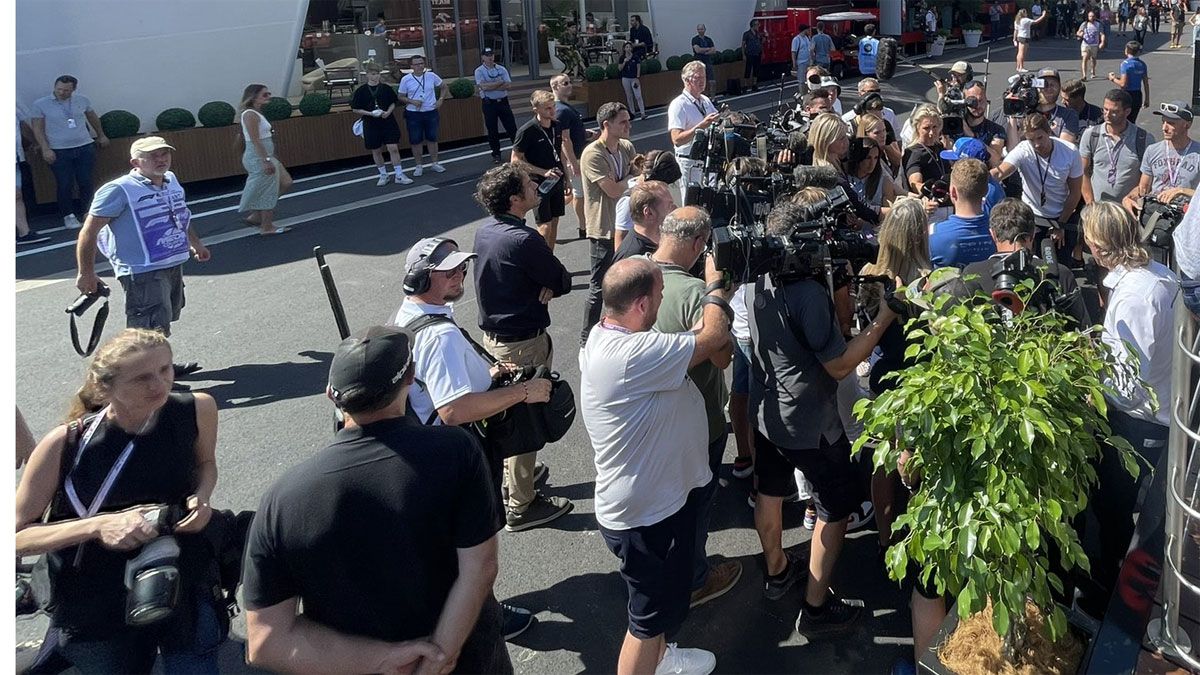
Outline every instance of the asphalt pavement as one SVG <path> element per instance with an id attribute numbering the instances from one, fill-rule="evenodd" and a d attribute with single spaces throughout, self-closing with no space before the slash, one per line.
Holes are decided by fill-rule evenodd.
<path id="1" fill-rule="evenodd" d="M 239 184 L 233 181 L 188 186 L 196 229 L 213 250 L 210 262 L 186 264 L 187 306 L 172 332 L 177 361 L 199 361 L 205 369 L 184 380 L 192 389 L 214 395 L 221 411 L 217 450 L 220 479 L 212 502 L 216 508 L 255 509 L 260 495 L 287 468 L 314 454 L 331 439 L 331 407 L 323 394 L 328 367 L 339 338 L 311 250 L 321 245 L 332 269 L 352 328 L 386 322 L 400 305 L 404 255 L 414 242 L 429 235 L 450 236 L 469 249 L 483 213 L 471 196 L 479 175 L 490 166 L 486 144 L 444 152 L 445 174 L 427 173 L 412 185 L 377 187 L 372 166 L 341 165 L 336 171 L 298 172 L 294 192 L 281 201 L 276 219 L 295 228 L 278 237 L 260 237 L 240 223 L 236 212 Z M 912 650 L 907 595 L 881 571 L 873 530 L 855 532 L 846 545 L 834 585 L 841 596 L 865 600 L 868 610 L 858 630 L 841 639 L 809 642 L 792 629 L 802 596 L 798 589 L 776 603 L 763 600 L 759 543 L 746 499 L 750 484 L 728 474 L 735 448 L 731 438 L 713 515 L 708 552 L 743 562 L 744 574 L 732 592 L 693 611 L 673 642 L 715 651 L 720 672 L 888 672 L 894 660 Z M 540 456 L 551 470 L 544 492 L 574 501 L 574 511 L 545 528 L 501 535 L 501 567 L 496 596 L 535 611 L 539 623 L 509 645 L 517 673 L 613 672 L 625 628 L 625 590 L 614 560 L 597 533 L 592 506 L 594 466 L 581 421 L 568 435 Z M 55 231 L 51 242 L 17 254 L 15 396 L 36 435 L 62 422 L 69 398 L 82 381 L 85 363 L 71 350 L 63 308 L 75 297 L 72 231 Z M 557 254 L 576 278 L 572 293 L 550 303 L 556 367 L 573 384 L 579 382 L 576 347 L 588 270 L 588 245 L 574 238 L 577 224 L 571 211 L 560 221 Z M 1156 101 L 1190 98 L 1191 52 L 1159 50 L 1146 55 Z M 884 87 L 885 100 L 903 117 L 916 103 L 931 99 L 931 79 L 906 64 Z M 1067 80 L 1078 75 L 1078 43 L 1043 39 L 1030 45 L 1029 67 L 1055 66 Z M 633 122 L 634 141 L 639 151 L 669 147 L 663 108 L 646 121 Z M 1013 66 L 1013 47 L 1003 42 L 991 55 L 988 98 L 997 106 Z M 240 616 L 221 656 L 226 672 L 250 672 L 241 660 L 246 626 Z M 784 545 L 807 547 L 801 507 L 785 507 Z M 920 61 L 943 69 L 963 58 L 983 74 L 985 50 L 949 50 L 941 59 Z M 19 620 L 15 629 L 19 655 L 44 633 L 45 618 Z M 735 109 L 768 111 L 775 106 L 777 89 L 727 100 Z M 467 296 L 456 305 L 459 323 L 477 331 L 474 291 L 468 282 Z M 106 337 L 123 327 L 123 293 L 116 291 Z M 1101 54 L 1100 73 L 1117 69 L 1119 45 Z M 1144 115 L 1141 122 L 1157 138 L 1162 136 L 1155 117 Z M 1088 94 L 1097 105 L 1108 86 L 1101 80 Z M 1148 39 L 1151 49 L 1166 46 L 1166 32 Z M 853 82 L 846 82 L 845 105 L 854 103 Z M 34 220 L 34 228 L 53 228 L 53 219 Z"/>

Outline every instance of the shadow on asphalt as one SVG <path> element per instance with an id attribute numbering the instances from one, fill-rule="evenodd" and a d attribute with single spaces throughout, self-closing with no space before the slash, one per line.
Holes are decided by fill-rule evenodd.
<path id="1" fill-rule="evenodd" d="M 185 378 L 193 391 L 203 392 L 213 396 L 221 410 L 245 408 L 311 396 L 324 390 L 333 353 L 309 350 L 297 354 L 309 360 L 300 362 L 294 361 L 268 364 L 244 364 L 216 370 L 202 370 Z M 218 382 L 211 385 L 207 382 Z"/>

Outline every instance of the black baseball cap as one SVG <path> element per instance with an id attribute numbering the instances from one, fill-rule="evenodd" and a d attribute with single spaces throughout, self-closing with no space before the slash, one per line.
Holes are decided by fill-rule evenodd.
<path id="1" fill-rule="evenodd" d="M 494 55 L 495 52 L 493 48 L 489 47 L 487 47 L 483 49 L 482 54 L 486 56 L 490 55 Z"/>
<path id="2" fill-rule="evenodd" d="M 403 378 L 412 361 L 412 335 L 406 330 L 391 326 L 371 326 L 344 340 L 338 347 L 333 357 L 329 374 L 328 391 L 331 398 L 339 408 L 360 409 L 361 405 L 379 402 L 385 404 L 400 390 Z"/>

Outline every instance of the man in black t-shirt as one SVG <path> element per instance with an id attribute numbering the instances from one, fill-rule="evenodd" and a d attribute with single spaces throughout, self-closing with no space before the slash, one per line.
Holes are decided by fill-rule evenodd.
<path id="1" fill-rule="evenodd" d="M 648 54 L 653 52 L 654 48 L 654 40 L 651 30 L 643 23 L 640 15 L 634 14 L 630 16 L 630 26 L 629 37 L 630 41 L 633 45 L 635 59 L 640 61 L 646 58 Z"/>
<path id="2" fill-rule="evenodd" d="M 367 82 L 355 89 L 350 102 L 351 111 L 361 116 L 362 134 L 366 149 L 371 152 L 379 174 L 378 186 L 388 184 L 389 177 L 383 155 L 385 145 L 394 169 L 396 184 L 409 184 L 413 182 L 401 169 L 399 146 L 401 134 L 394 112 L 399 99 L 396 91 L 389 85 L 381 82 L 379 65 L 373 62 L 367 62 L 364 67 L 367 74 Z"/>
<path id="3" fill-rule="evenodd" d="M 767 37 L 766 33 L 761 28 L 761 21 L 757 19 L 751 19 L 749 30 L 745 31 L 742 37 L 742 48 L 745 61 L 744 73 L 743 77 L 749 79 L 751 91 L 758 91 L 757 82 L 758 75 L 762 60 L 764 46 L 764 42 Z"/>
<path id="4" fill-rule="evenodd" d="M 573 92 L 573 87 L 569 75 L 559 74 L 550 79 L 550 83 L 555 99 L 555 117 L 560 129 L 567 134 L 563 137 L 562 156 L 571 184 L 570 199 L 577 217 L 579 238 L 584 239 L 586 234 L 584 227 L 585 220 L 583 200 L 581 170 L 578 158 L 588 143 L 595 139 L 596 133 L 585 128 L 582 116 L 569 102 Z"/>
<path id="5" fill-rule="evenodd" d="M 264 495 L 248 535 L 243 582 L 247 616 L 248 659 L 252 665 L 280 672 L 393 672 L 423 666 L 445 671 L 512 673 L 512 668 L 501 633 L 500 609 L 491 591 L 497 567 L 498 502 L 482 450 L 469 432 L 459 427 L 423 426 L 406 415 L 407 397 L 413 378 L 411 333 L 375 325 L 343 341 L 332 359 L 327 394 L 345 414 L 345 425 L 330 446 L 288 472 Z"/>
<path id="6" fill-rule="evenodd" d="M 634 187 L 629 196 L 629 211 L 634 227 L 623 239 L 613 258 L 614 263 L 622 259 L 654 253 L 658 249 L 659 229 L 666 216 L 677 208 L 667 184 L 656 180 L 646 180 Z"/>
<path id="7" fill-rule="evenodd" d="M 562 160 L 562 140 L 569 135 L 556 121 L 556 105 L 553 93 L 545 90 L 536 90 L 531 96 L 531 103 L 535 116 L 517 130 L 510 161 L 524 168 L 531 177 L 540 184 L 549 181 L 558 183 L 547 192 L 539 189 L 541 199 L 535 212 L 535 221 L 537 228 L 552 251 L 556 244 L 558 220 L 565 212 L 565 191 L 567 185 L 563 178 L 565 170 Z"/>
<path id="8" fill-rule="evenodd" d="M 989 152 L 988 168 L 998 167 L 1006 147 L 1007 139 L 1007 132 L 1003 126 L 987 119 L 988 100 L 983 83 L 978 80 L 973 80 L 964 86 L 963 94 L 968 104 L 967 113 L 964 120 L 964 136 L 974 137 L 982 142 Z"/>

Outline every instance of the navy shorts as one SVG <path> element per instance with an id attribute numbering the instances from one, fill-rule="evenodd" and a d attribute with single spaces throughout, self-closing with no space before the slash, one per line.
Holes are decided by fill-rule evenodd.
<path id="1" fill-rule="evenodd" d="M 828 443 L 823 437 L 817 449 L 791 449 L 778 447 L 756 429 L 754 443 L 755 453 L 754 472 L 758 480 L 759 494 L 775 497 L 786 497 L 796 492 L 794 469 L 800 469 L 811 484 L 818 516 L 825 522 L 836 522 L 842 520 L 861 507 L 864 488 L 862 474 L 851 461 L 849 439 L 843 434 L 836 442 Z"/>
<path id="2" fill-rule="evenodd" d="M 439 127 L 439 111 L 433 110 L 431 111 L 405 111 L 405 117 L 410 145 L 416 145 L 425 142 L 437 142 Z"/>
<path id="3" fill-rule="evenodd" d="M 628 631 L 638 639 L 649 639 L 674 632 L 682 623 L 688 612 L 691 597 L 696 536 L 697 509 L 704 495 L 704 487 L 698 487 L 690 492 L 684 506 L 674 514 L 656 524 L 624 530 L 610 530 L 601 526 L 600 531 L 610 551 L 621 560 L 620 573 L 627 586 L 628 600 Z"/>
<path id="4" fill-rule="evenodd" d="M 749 395 L 750 370 L 751 366 L 750 359 L 751 344 L 749 341 L 735 340 L 735 347 L 733 352 L 732 381 L 731 393 Z"/>

